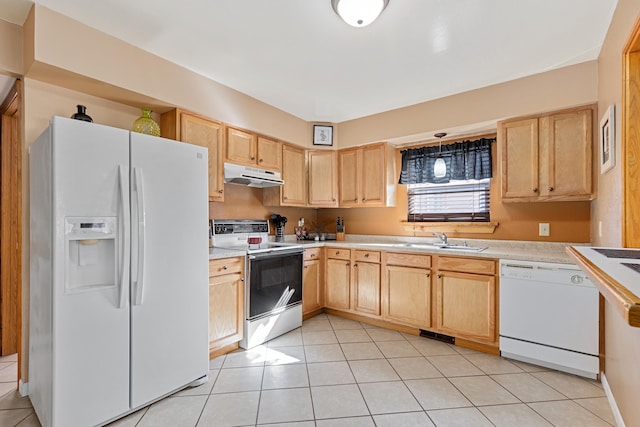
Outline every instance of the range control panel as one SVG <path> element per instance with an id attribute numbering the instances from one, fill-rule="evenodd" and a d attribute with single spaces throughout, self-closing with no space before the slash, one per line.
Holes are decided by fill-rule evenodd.
<path id="1" fill-rule="evenodd" d="M 269 233 L 269 225 L 267 220 L 213 220 L 214 228 L 214 235 L 223 235 L 249 233 Z"/>

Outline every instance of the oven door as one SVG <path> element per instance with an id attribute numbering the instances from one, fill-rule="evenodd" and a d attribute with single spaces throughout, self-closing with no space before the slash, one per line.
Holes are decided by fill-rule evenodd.
<path id="1" fill-rule="evenodd" d="M 303 249 L 296 248 L 289 250 L 278 250 L 248 255 L 248 280 L 246 292 L 246 319 L 252 320 L 271 315 L 279 312 L 287 308 L 302 303 L 302 285 Z"/>

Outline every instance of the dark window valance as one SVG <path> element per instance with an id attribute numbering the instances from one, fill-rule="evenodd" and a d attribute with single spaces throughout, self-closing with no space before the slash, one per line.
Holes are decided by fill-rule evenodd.
<path id="1" fill-rule="evenodd" d="M 434 163 L 440 152 L 439 146 L 428 146 L 401 151 L 402 157 L 402 167 L 398 184 L 434 183 L 438 184 L 447 183 L 453 180 L 466 180 L 473 179 L 478 180 L 492 177 L 491 143 L 497 140 L 493 138 L 483 138 L 475 141 L 465 141 L 442 145 L 441 154 L 447 166 L 447 172 L 444 178 L 436 178 L 433 173 Z"/>

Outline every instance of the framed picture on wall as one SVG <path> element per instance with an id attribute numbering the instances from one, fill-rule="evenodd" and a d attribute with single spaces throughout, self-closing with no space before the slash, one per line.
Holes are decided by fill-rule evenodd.
<path id="1" fill-rule="evenodd" d="M 603 117 L 600 122 L 600 142 L 599 146 L 601 173 L 602 175 L 612 168 L 615 164 L 615 105 L 610 105 L 607 109 Z"/>
<path id="2" fill-rule="evenodd" d="M 333 126 L 321 125 L 313 125 L 313 145 L 317 145 L 332 146 L 333 144 Z"/>

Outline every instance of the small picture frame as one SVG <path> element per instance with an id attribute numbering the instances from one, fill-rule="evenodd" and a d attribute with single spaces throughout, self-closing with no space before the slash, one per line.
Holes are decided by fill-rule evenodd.
<path id="1" fill-rule="evenodd" d="M 332 146 L 333 144 L 333 126 L 323 125 L 313 125 L 313 145 L 317 145 Z"/>
<path id="2" fill-rule="evenodd" d="M 615 105 L 610 105 L 607 109 L 603 117 L 600 122 L 600 142 L 599 147 L 601 174 L 605 173 L 615 165 Z"/>

